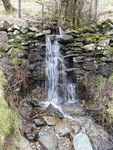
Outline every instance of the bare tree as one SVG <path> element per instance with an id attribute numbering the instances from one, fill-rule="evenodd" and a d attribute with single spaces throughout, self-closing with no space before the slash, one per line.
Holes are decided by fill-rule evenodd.
<path id="1" fill-rule="evenodd" d="M 18 0 L 18 17 L 21 18 L 21 0 Z"/>
<path id="2" fill-rule="evenodd" d="M 11 5 L 10 0 L 2 0 L 4 7 L 7 13 L 8 12 L 14 12 L 16 9 Z"/>

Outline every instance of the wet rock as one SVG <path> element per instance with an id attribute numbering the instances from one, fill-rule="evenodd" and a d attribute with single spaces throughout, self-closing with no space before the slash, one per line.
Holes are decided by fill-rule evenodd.
<path id="1" fill-rule="evenodd" d="M 85 45 L 84 47 L 86 51 L 94 51 L 96 47 L 95 48 L 95 44 L 91 43 L 93 44 Z"/>
<path id="2" fill-rule="evenodd" d="M 8 51 L 8 37 L 6 32 L 4 31 L 0 31 L 0 50 Z"/>
<path id="3" fill-rule="evenodd" d="M 84 110 L 80 105 L 81 104 L 75 103 L 77 104 L 71 104 L 63 105 L 62 107 L 62 111 L 68 115 L 74 116 L 73 117 L 77 115 L 80 116 L 85 115 L 85 111 Z"/>
<path id="4" fill-rule="evenodd" d="M 49 116 L 44 116 L 43 118 L 47 124 L 47 125 L 51 125 L 50 126 L 59 124 L 61 121 L 60 119 L 55 117 Z"/>
<path id="5" fill-rule="evenodd" d="M 36 126 L 42 126 L 46 125 L 46 123 L 44 119 L 42 118 L 38 118 L 40 119 L 34 119 L 34 122 Z"/>
<path id="6" fill-rule="evenodd" d="M 4 31 L 5 30 L 9 27 L 9 23 L 7 21 L 4 21 L 0 22 L 0 31 Z"/>
<path id="7" fill-rule="evenodd" d="M 67 34 L 63 35 L 56 35 L 56 38 L 59 43 L 66 44 L 74 42 L 74 40 L 73 36 L 69 35 L 65 35 Z"/>
<path id="8" fill-rule="evenodd" d="M 46 110 L 47 114 L 58 118 L 63 118 L 63 115 L 61 111 L 57 108 L 55 108 L 51 103 L 47 108 Z"/>
<path id="9" fill-rule="evenodd" d="M 55 134 L 48 134 L 44 135 L 40 135 L 39 137 L 39 141 L 42 146 L 47 150 L 56 150 L 57 146 L 57 138 Z"/>
<path id="10" fill-rule="evenodd" d="M 33 100 L 31 101 L 27 101 L 28 105 L 34 107 L 39 107 L 39 102 L 37 100 Z"/>
<path id="11" fill-rule="evenodd" d="M 86 150 L 93 150 L 92 146 L 88 137 L 88 136 L 82 133 L 80 133 L 76 135 L 73 140 L 74 149 L 77 150 L 83 150 L 81 149 Z"/>

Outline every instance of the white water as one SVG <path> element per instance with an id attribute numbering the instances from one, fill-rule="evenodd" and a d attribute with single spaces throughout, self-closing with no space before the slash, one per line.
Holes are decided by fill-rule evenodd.
<path id="1" fill-rule="evenodd" d="M 75 84 L 73 84 L 69 81 L 67 79 L 67 75 L 65 71 L 65 67 L 66 68 L 64 64 L 64 59 L 63 61 L 62 56 L 60 52 L 60 46 L 58 42 L 56 40 L 52 41 L 51 40 L 51 36 L 47 36 L 46 41 L 46 74 L 48 79 L 47 80 L 46 84 L 46 88 L 48 96 L 48 101 L 54 105 L 60 105 L 62 103 L 73 103 L 77 101 L 75 99 L 76 95 L 76 91 L 75 93 L 76 88 Z"/>

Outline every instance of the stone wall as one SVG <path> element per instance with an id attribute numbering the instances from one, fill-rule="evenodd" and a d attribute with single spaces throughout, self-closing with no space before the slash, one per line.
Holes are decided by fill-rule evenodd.
<path id="1" fill-rule="evenodd" d="M 110 20 L 108 20 L 104 22 L 100 24 L 101 23 L 94 24 L 89 27 L 85 27 L 77 30 L 70 31 L 66 30 L 64 35 L 59 35 L 55 36 L 55 37 L 61 45 L 61 52 L 66 62 L 66 70 L 67 74 L 71 75 L 73 80 L 73 82 L 78 82 L 82 79 L 88 77 L 96 76 L 96 75 L 100 74 L 105 77 L 110 77 L 108 76 L 112 73 L 113 67 L 113 37 L 112 39 L 113 31 L 113 22 Z M 1 52 L 5 51 L 10 59 L 10 60 L 14 65 L 15 66 L 22 66 L 26 68 L 25 71 L 27 72 L 27 76 L 29 80 L 28 84 L 32 86 L 32 88 L 36 88 L 34 87 L 33 87 L 36 83 L 43 84 L 45 80 L 46 76 L 45 75 L 45 39 L 46 35 L 50 34 L 50 30 L 43 30 L 43 31 L 36 29 L 38 28 L 32 27 L 24 28 L 17 25 L 8 25 L 8 23 L 1 23 L 0 27 L 2 31 L 0 31 L 0 39 L 6 39 L 5 41 L 2 41 L 2 45 L 0 42 L 0 50 Z M 1 57 L 2 57 L 3 53 L 0 53 Z M 8 39 L 7 40 L 7 35 L 8 35 Z"/>

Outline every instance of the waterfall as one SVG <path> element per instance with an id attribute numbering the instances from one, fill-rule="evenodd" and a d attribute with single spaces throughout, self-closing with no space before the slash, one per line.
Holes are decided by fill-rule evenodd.
<path id="1" fill-rule="evenodd" d="M 60 52 L 60 44 L 55 40 L 53 35 L 50 35 L 46 37 L 46 74 L 47 78 L 46 85 L 46 91 L 48 95 L 48 101 L 53 104 L 58 105 L 62 103 L 75 103 L 76 99 L 75 101 L 76 95 L 76 91 L 75 93 L 76 88 L 75 84 L 73 84 L 69 81 L 68 81 L 67 77 L 67 73 L 65 71 L 66 67 L 65 67 L 63 58 Z"/>

